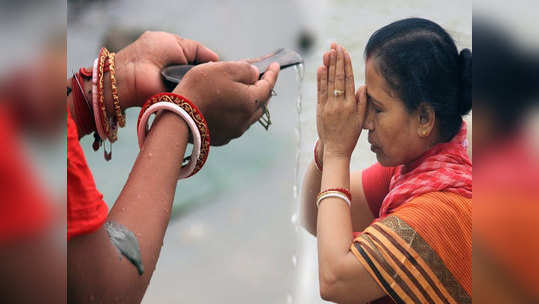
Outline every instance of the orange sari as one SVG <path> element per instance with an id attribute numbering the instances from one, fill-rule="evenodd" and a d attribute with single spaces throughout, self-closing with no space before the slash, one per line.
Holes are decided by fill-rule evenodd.
<path id="1" fill-rule="evenodd" d="M 445 192 L 431 192 L 417 197 L 393 210 L 391 214 L 374 222 L 356 238 L 351 246 L 351 250 L 380 286 L 395 303 L 471 303 L 472 295 L 472 210 L 471 199 L 455 193 Z"/>

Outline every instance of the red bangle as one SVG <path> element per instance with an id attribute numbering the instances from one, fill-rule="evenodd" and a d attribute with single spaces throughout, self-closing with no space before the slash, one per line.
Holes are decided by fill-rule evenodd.
<path id="1" fill-rule="evenodd" d="M 328 192 L 339 192 L 347 196 L 347 197 L 351 202 L 352 200 L 352 196 L 349 190 L 344 188 L 331 188 L 326 190 L 325 190 L 319 193 L 318 196 L 319 197 L 324 194 Z"/>
<path id="2" fill-rule="evenodd" d="M 322 163 L 320 161 L 317 156 L 317 149 L 319 145 L 319 140 L 317 140 L 314 149 L 314 159 L 316 166 L 319 171 L 322 171 L 323 167 Z"/>
<path id="3" fill-rule="evenodd" d="M 77 73 L 72 76 L 73 107 L 76 114 L 80 129 L 83 134 L 88 134 L 95 130 L 95 124 L 94 120 L 93 111 L 84 93 L 82 85 L 82 79 L 81 74 Z"/>
<path id="4" fill-rule="evenodd" d="M 199 130 L 201 137 L 201 146 L 200 155 L 193 171 L 190 176 L 192 176 L 198 172 L 203 166 L 208 158 L 210 147 L 210 132 L 206 120 L 196 105 L 186 98 L 180 95 L 172 93 L 159 93 L 148 99 L 141 109 L 137 122 L 137 130 L 138 130 L 141 118 L 145 111 L 152 105 L 158 102 L 171 102 L 177 104 L 191 116 L 195 122 Z"/>

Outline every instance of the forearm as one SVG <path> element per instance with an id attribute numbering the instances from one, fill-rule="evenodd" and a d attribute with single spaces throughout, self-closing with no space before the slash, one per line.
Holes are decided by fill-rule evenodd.
<path id="1" fill-rule="evenodd" d="M 127 182 L 110 212 L 107 220 L 123 226 L 133 233 L 137 239 L 144 268 L 144 272 L 140 277 L 134 265 L 121 255 L 111 242 L 105 229 L 101 228 L 97 232 L 72 239 L 68 244 L 69 256 L 69 290 L 68 295 L 71 300 L 78 302 L 88 301 L 91 294 L 96 301 L 110 302 L 120 297 L 125 303 L 138 303 L 142 298 L 151 278 L 158 258 L 169 219 L 181 162 L 184 155 L 188 137 L 188 128 L 181 118 L 170 112 L 165 112 L 156 119 L 130 174 Z"/>
<path id="2" fill-rule="evenodd" d="M 337 278 L 338 269 L 345 257 L 349 252 L 349 248 L 353 238 L 352 233 L 352 223 L 350 209 L 343 199 L 331 197 L 322 201 L 318 209 L 317 228 L 319 268 L 320 283 L 323 284 L 335 282 Z M 324 170 L 322 176 L 321 189 L 340 188 L 344 188 L 349 189 L 350 185 L 350 158 L 324 156 Z"/>
<path id="3" fill-rule="evenodd" d="M 313 159 L 309 165 L 306 172 L 303 183 L 302 188 L 302 196 L 300 213 L 301 215 L 301 223 L 307 231 L 316 236 L 317 218 L 317 213 L 318 211 L 315 204 L 316 198 L 320 190 L 322 176 L 322 172 L 317 168 L 315 163 Z"/>

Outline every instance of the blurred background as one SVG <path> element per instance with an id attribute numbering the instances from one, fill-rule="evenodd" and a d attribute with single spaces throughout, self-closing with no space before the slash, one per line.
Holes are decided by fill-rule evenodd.
<path id="1" fill-rule="evenodd" d="M 539 303 L 539 187 L 539 57 L 539 51 L 537 19 L 538 2 L 518 1 L 509 5 L 505 1 L 475 1 L 473 27 L 474 32 L 473 95 L 475 112 L 474 129 L 475 148 L 474 153 L 473 274 L 474 302 L 483 303 Z"/>
<path id="2" fill-rule="evenodd" d="M 376 1 L 203 1 L 110 1 L 68 1 L 67 69 L 70 74 L 81 66 L 89 66 L 102 44 L 113 50 L 123 47 L 145 30 L 164 30 L 199 41 L 216 51 L 222 60 L 234 60 L 259 56 L 281 47 L 297 50 L 305 59 L 303 83 L 298 81 L 298 73 L 292 69 L 283 70 L 276 86 L 277 96 L 273 97 L 269 108 L 273 123 L 268 133 L 257 123 L 241 138 L 224 147 L 212 149 L 208 163 L 199 175 L 178 184 L 173 213 L 156 271 L 143 301 L 147 303 L 207 302 L 262 303 L 321 303 L 318 287 L 316 239 L 297 226 L 297 195 L 306 166 L 312 160 L 312 149 L 317 137 L 315 121 L 316 103 L 316 69 L 320 64 L 323 53 L 334 40 L 345 46 L 352 55 L 357 85 L 364 82 L 363 49 L 370 35 L 377 29 L 397 19 L 414 16 L 432 19 L 447 29 L 456 40 L 459 48 L 472 47 L 471 23 L 472 19 L 471 4 L 464 1 L 449 3 L 425 1 L 392 1 L 383 3 Z M 101 153 L 92 152 L 90 136 L 82 140 L 89 164 L 93 171 L 98 188 L 104 193 L 106 202 L 111 206 L 122 188 L 138 152 L 135 127 L 138 109 L 128 111 L 127 127 L 120 131 L 118 143 L 113 146 L 113 161 L 105 162 Z M 363 169 L 376 161 L 363 134 L 354 155 L 353 169 Z"/>
<path id="3" fill-rule="evenodd" d="M 539 210 L 539 113 L 537 102 L 539 73 L 537 3 L 530 0 L 505 1 L 473 1 L 473 23 L 474 49 L 472 43 L 472 3 L 468 1 L 425 1 L 286 0 L 220 1 L 64 0 L 29 1 L 0 1 L 0 32 L 4 41 L 0 61 L 0 115 L 19 103 L 35 110 L 14 122 L 0 116 L 1 130 L 11 130 L 9 139 L 3 132 L 0 152 L 18 155 L 25 168 L 20 175 L 33 182 L 40 199 L 32 207 L 34 217 L 25 224 L 27 234 L 15 234 L 0 225 L 0 295 L 14 282 L 33 286 L 33 292 L 59 303 L 65 294 L 65 109 L 63 104 L 65 79 L 80 67 L 90 65 L 102 45 L 117 50 L 137 38 L 145 30 L 165 30 L 201 42 L 216 51 L 222 60 L 234 60 L 262 55 L 281 47 L 295 49 L 305 57 L 303 82 L 298 81 L 298 72 L 293 69 L 282 70 L 269 108 L 273 123 L 268 133 L 257 123 L 241 138 L 224 147 L 212 149 L 207 165 L 195 177 L 179 183 L 172 216 L 158 265 L 142 303 L 254 303 L 319 303 L 316 240 L 297 225 L 297 193 L 317 136 L 315 122 L 316 87 L 315 74 L 323 53 L 334 40 L 343 45 L 351 52 L 357 86 L 364 81 L 363 49 L 370 35 L 377 29 L 395 20 L 413 16 L 428 18 L 445 27 L 456 41 L 458 48 L 471 47 L 475 54 L 474 71 L 474 277 L 475 301 L 479 303 L 539 303 L 539 223 L 537 214 Z M 127 127 L 121 130 L 110 163 L 104 160 L 101 152 L 93 152 L 89 136 L 81 141 L 98 186 L 110 207 L 115 201 L 138 153 L 135 126 L 137 108 L 128 111 Z M 6 187 L 13 178 L 4 154 L 0 154 L 0 183 L 3 199 L 0 203 L 0 224 L 23 221 L 10 212 L 9 206 L 19 204 L 21 189 Z M 363 133 L 353 156 L 352 169 L 364 169 L 375 161 Z M 42 242 L 52 249 L 38 259 L 28 254 Z M 4 276 L 11 267 L 21 276 Z M 472 123 L 470 114 L 467 118 L 471 138 Z"/>

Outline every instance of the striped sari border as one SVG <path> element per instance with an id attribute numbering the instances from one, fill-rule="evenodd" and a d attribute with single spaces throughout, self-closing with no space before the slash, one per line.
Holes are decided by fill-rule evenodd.
<path id="1" fill-rule="evenodd" d="M 407 257 L 414 267 L 421 272 L 424 278 L 429 281 L 429 285 L 433 287 L 434 291 L 439 295 L 441 293 L 451 303 L 472 303 L 471 299 L 464 289 L 456 280 L 438 255 L 418 233 L 406 223 L 396 216 L 389 216 L 371 226 L 386 237 L 390 242 L 394 246 L 403 254 Z"/>
<path id="2" fill-rule="evenodd" d="M 402 289 L 406 296 L 402 295 L 401 298 L 410 298 L 407 302 L 420 303 L 424 303 L 424 299 L 423 299 L 420 294 L 418 298 L 418 292 L 408 279 L 408 278 L 402 275 L 394 265 L 390 265 L 390 261 L 379 248 L 377 249 L 378 246 L 372 242 L 369 238 L 365 237 L 365 240 L 371 244 L 368 246 L 364 246 L 363 249 L 374 259 L 383 267 L 384 271 L 390 275 L 390 279 Z"/>
<path id="3" fill-rule="evenodd" d="M 419 285 L 423 287 L 426 292 L 433 298 L 436 303 L 455 304 L 457 303 L 447 295 L 447 291 L 445 294 L 441 292 L 439 288 L 440 283 L 433 280 L 417 262 L 415 258 L 398 245 L 400 244 L 395 245 L 395 240 L 388 236 L 388 235 L 381 232 L 374 225 L 368 228 L 370 233 L 375 236 L 386 245 L 387 250 L 397 257 L 400 265 L 399 267 L 403 267 L 407 269 L 411 276 L 415 278 Z"/>
<path id="4" fill-rule="evenodd" d="M 371 259 L 361 246 L 357 242 L 354 247 L 363 259 L 359 259 L 368 265 L 367 269 L 375 275 L 376 280 L 391 298 L 398 304 L 405 303 L 395 291 L 389 284 L 384 277 L 380 272 Z"/>
<path id="5" fill-rule="evenodd" d="M 384 256 L 384 258 L 399 275 L 412 289 L 418 303 L 436 303 L 433 299 L 440 300 L 434 295 L 431 296 L 432 292 L 430 289 L 430 294 L 418 280 L 414 274 L 412 274 L 410 270 L 403 265 L 403 257 L 401 254 L 399 257 L 394 253 L 385 245 L 384 246 L 384 241 L 377 236 L 375 231 L 370 231 L 365 233 L 376 242 L 376 247 Z M 369 242 L 373 242 L 369 240 Z"/>

